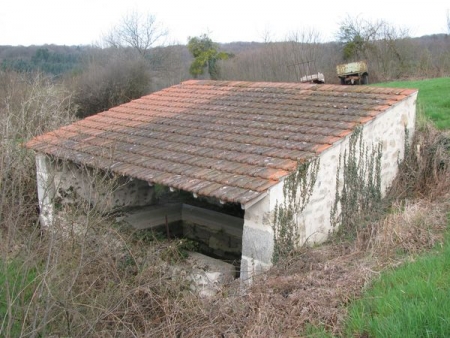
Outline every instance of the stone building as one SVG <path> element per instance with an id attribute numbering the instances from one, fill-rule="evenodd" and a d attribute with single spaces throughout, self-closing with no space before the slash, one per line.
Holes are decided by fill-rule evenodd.
<path id="1" fill-rule="evenodd" d="M 307 170 L 306 179 L 314 174 L 310 193 L 304 200 L 305 205 L 297 210 L 293 220 L 299 245 L 324 241 L 334 228 L 330 219 L 336 196 L 336 189 L 341 189 L 343 176 L 337 176 L 342 157 L 355 131 L 361 131 L 362 140 L 367 147 L 381 146 L 381 189 L 384 193 L 395 177 L 404 152 L 406 139 L 414 133 L 417 90 L 406 89 L 290 83 L 230 82 L 190 80 L 111 109 L 40 136 L 27 143 L 27 147 L 36 151 L 38 190 L 43 226 L 52 226 L 55 195 L 76 191 L 78 197 L 101 200 L 109 209 L 141 207 L 146 211 L 135 217 L 139 228 L 167 223 L 177 224 L 178 233 L 195 236 L 196 229 L 211 227 L 212 235 L 202 238 L 215 254 L 234 254 L 240 257 L 240 277 L 246 279 L 254 273 L 271 266 L 274 252 L 274 210 L 286 202 L 286 181 L 308 163 L 317 163 L 313 173 Z M 81 167 L 101 170 L 126 179 L 109 198 L 87 194 L 89 183 Z M 182 193 L 176 203 L 154 199 L 160 186 Z"/>

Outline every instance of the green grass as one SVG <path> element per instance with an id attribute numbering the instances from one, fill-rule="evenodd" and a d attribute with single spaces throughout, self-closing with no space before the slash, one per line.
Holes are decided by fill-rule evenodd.
<path id="1" fill-rule="evenodd" d="M 36 278 L 36 271 L 33 269 L 29 269 L 18 260 L 16 260 L 6 263 L 0 259 L 0 337 L 7 336 L 20 336 L 22 321 L 26 308 L 32 297 Z M 11 319 L 8 312 L 8 304 L 12 305 L 11 310 Z M 10 321 L 12 325 L 8 329 L 8 321 Z"/>
<path id="2" fill-rule="evenodd" d="M 371 287 L 365 294 L 363 298 L 357 301 L 350 307 L 345 336 L 356 336 L 365 334 L 371 337 L 450 337 L 450 234 L 445 245 L 438 253 L 432 253 L 422 256 L 413 263 L 407 264 L 399 268 L 383 274 Z"/>
<path id="3" fill-rule="evenodd" d="M 439 78 L 417 81 L 401 81 L 375 84 L 373 86 L 403 88 L 419 88 L 418 103 L 422 108 L 427 116 L 432 120 L 439 129 L 450 129 L 450 77 L 443 78 Z"/>

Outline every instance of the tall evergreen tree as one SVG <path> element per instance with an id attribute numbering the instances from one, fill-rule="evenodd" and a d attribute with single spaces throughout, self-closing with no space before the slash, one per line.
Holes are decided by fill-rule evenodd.
<path id="1" fill-rule="evenodd" d="M 220 69 L 218 63 L 219 60 L 225 60 L 233 56 L 231 53 L 229 53 L 218 51 L 218 44 L 214 43 L 205 33 L 199 37 L 189 37 L 188 48 L 194 58 L 189 70 L 191 75 L 196 76 L 203 75 L 206 68 L 211 79 L 216 80 L 220 78 Z"/>

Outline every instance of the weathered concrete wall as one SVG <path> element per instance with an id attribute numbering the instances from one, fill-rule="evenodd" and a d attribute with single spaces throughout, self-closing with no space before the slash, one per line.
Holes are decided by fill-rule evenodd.
<path id="1" fill-rule="evenodd" d="M 122 218 L 127 223 L 137 229 L 154 229 L 165 228 L 166 220 L 168 224 L 174 224 L 182 221 L 182 205 L 179 203 L 168 203 L 161 205 L 153 205 L 125 212 Z"/>
<path id="2" fill-rule="evenodd" d="M 268 269 L 272 264 L 272 260 L 274 245 L 273 230 L 269 219 L 271 211 L 273 211 L 274 205 L 269 195 L 267 195 L 261 200 L 249 208 L 245 210 L 243 231 L 242 246 L 241 268 L 240 275 L 242 280 L 250 282 L 252 275 L 257 274 Z M 281 186 L 280 183 L 277 187 Z"/>
<path id="3" fill-rule="evenodd" d="M 52 225 L 54 218 L 54 206 L 53 201 L 55 194 L 54 176 L 53 173 L 51 160 L 48 156 L 41 154 L 36 154 L 36 165 L 37 185 L 40 214 L 39 218 L 42 227 L 48 227 Z"/>
<path id="4" fill-rule="evenodd" d="M 149 186 L 147 182 L 138 180 L 132 180 L 125 178 L 113 178 L 104 173 L 87 168 L 78 166 L 72 162 L 56 160 L 44 154 L 36 154 L 36 166 L 38 193 L 38 197 L 40 209 L 40 221 L 42 226 L 47 227 L 53 223 L 56 205 L 67 203 L 76 203 L 80 198 L 94 206 L 101 212 L 105 213 L 120 207 L 130 207 L 147 205 L 152 203 L 154 199 L 154 188 Z"/>
<path id="5" fill-rule="evenodd" d="M 51 167 L 54 172 L 56 193 L 56 197 L 61 199 L 62 202 L 67 203 L 73 202 L 80 198 L 94 206 L 101 212 L 107 213 L 112 210 L 122 207 L 132 207 L 150 205 L 154 200 L 154 189 L 147 182 L 136 179 L 131 179 L 124 177 L 114 177 L 101 171 L 79 166 L 71 162 L 65 161 L 58 161 Z"/>
<path id="6" fill-rule="evenodd" d="M 183 236 L 198 241 L 204 250 L 210 254 L 232 260 L 239 259 L 242 249 L 242 239 L 243 219 L 218 212 L 181 203 L 170 203 L 162 205 L 153 205 L 156 201 L 155 189 L 146 182 L 135 179 L 119 178 L 110 177 L 103 172 L 79 166 L 71 162 L 52 159 L 45 155 L 38 154 L 36 159 L 38 182 L 38 190 L 41 212 L 41 220 L 44 226 L 50 226 L 53 221 L 55 205 L 67 203 L 75 203 L 83 200 L 96 207 L 99 212 L 105 213 L 122 207 L 146 207 L 126 215 L 127 222 L 140 229 L 151 228 L 160 228 L 165 229 L 166 217 L 172 236 Z"/>
<path id="7" fill-rule="evenodd" d="M 350 135 L 320 154 L 320 165 L 310 201 L 296 219 L 299 236 L 299 245 L 323 242 L 334 229 L 331 223 L 331 209 L 334 204 L 336 195 L 336 178 L 339 162 L 339 158 L 349 146 Z M 411 141 L 414 131 L 417 93 L 407 99 L 397 104 L 365 125 L 363 129 L 363 143 L 370 147 L 381 143 L 382 147 L 381 172 L 381 187 L 383 195 L 398 173 L 398 163 L 403 159 L 406 139 L 405 128 Z M 269 195 L 246 211 L 244 224 L 241 275 L 245 279 L 250 279 L 252 274 L 271 267 L 274 248 L 272 217 L 276 204 L 283 202 L 283 182 L 269 189 Z M 343 179 L 341 169 L 340 176 L 339 189 L 342 189 Z"/>

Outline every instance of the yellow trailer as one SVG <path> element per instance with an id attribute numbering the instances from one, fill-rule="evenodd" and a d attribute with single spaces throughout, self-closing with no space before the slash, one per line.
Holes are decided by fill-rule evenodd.
<path id="1" fill-rule="evenodd" d="M 337 74 L 340 79 L 342 85 L 357 85 L 355 84 L 361 85 L 368 84 L 368 69 L 366 61 L 359 61 L 345 64 L 341 64 L 336 66 Z"/>

